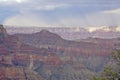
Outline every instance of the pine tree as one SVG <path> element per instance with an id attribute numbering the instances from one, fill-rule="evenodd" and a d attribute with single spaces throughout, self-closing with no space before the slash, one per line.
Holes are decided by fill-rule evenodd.
<path id="1" fill-rule="evenodd" d="M 100 77 L 93 77 L 93 80 L 120 80 L 120 69 L 117 69 L 117 71 L 115 71 L 109 66 L 107 66 L 104 70 Z M 120 67 L 120 50 L 116 50 L 116 51 L 112 53 L 112 59 L 114 59 L 117 65 Z"/>

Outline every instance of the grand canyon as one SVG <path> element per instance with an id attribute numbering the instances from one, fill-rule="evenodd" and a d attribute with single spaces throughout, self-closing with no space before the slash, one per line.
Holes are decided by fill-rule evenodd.
<path id="1" fill-rule="evenodd" d="M 104 38 L 88 36 L 86 38 L 82 38 L 77 35 L 83 35 L 81 36 L 87 35 L 80 32 L 77 32 L 76 36 L 71 30 L 70 34 L 69 28 L 65 29 L 63 27 L 63 34 L 61 28 L 60 29 L 50 28 L 39 28 L 37 32 L 27 33 L 27 28 L 19 29 L 12 27 L 7 27 L 3 25 L 0 25 L 0 80 L 91 80 L 91 79 L 102 71 L 103 71 L 104 67 L 108 65 L 110 65 L 115 62 L 111 60 L 111 56 L 112 52 L 120 48 L 120 39 L 118 36 L 114 38 Z M 96 32 L 94 32 L 94 34 L 96 33 L 100 33 L 100 31 Z M 28 30 L 32 30 L 34 28 L 30 27 L 32 28 Z M 107 33 L 106 34 L 110 33 L 111 35 L 111 31 Z M 26 31 L 24 32 L 19 32 L 21 31 Z"/>

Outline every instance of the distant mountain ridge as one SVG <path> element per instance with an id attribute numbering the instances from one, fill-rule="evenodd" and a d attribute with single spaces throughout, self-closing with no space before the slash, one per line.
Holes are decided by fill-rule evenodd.
<path id="1" fill-rule="evenodd" d="M 108 38 L 106 39 L 110 38 L 108 39 L 112 38 L 116 38 L 120 36 L 120 27 L 114 26 L 109 27 L 109 26 L 93 27 L 88 27 L 84 28 L 80 27 L 17 27 L 13 26 L 15 27 L 6 26 L 7 30 L 9 33 L 9 34 L 22 33 L 29 34 L 39 32 L 44 29 L 48 30 L 49 31 L 57 34 L 61 36 L 62 38 L 72 40 L 81 39 L 85 39 L 89 37 L 91 37 L 96 38 L 94 37 L 101 38 L 106 38 L 104 39 Z M 14 33 L 13 31 L 14 29 Z"/>
<path id="2" fill-rule="evenodd" d="M 62 38 L 58 35 L 54 33 L 50 32 L 46 30 L 42 30 L 42 31 L 36 33 L 30 34 L 16 34 L 14 35 L 18 36 L 21 42 L 34 46 L 38 48 L 43 47 L 47 47 L 45 48 L 50 47 L 52 47 L 56 49 L 62 48 L 65 52 L 71 54 L 69 53 L 73 54 L 72 51 L 77 51 L 76 54 L 82 54 L 80 53 L 89 54 L 96 54 L 100 55 L 104 54 L 102 55 L 110 54 L 110 53 L 112 50 L 113 45 L 110 46 L 106 45 L 103 46 L 102 44 L 98 44 L 90 42 L 79 41 L 81 42 L 68 40 Z M 106 50 L 107 48 L 107 52 Z"/>

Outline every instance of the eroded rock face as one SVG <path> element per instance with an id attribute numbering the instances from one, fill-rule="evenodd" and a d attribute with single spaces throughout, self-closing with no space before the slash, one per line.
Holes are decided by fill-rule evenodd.
<path id="1" fill-rule="evenodd" d="M 4 37 L 7 37 L 8 35 L 6 29 L 2 26 L 4 25 L 0 25 L 0 34 L 3 34 Z"/>
<path id="2" fill-rule="evenodd" d="M 0 25 L 0 55 L 5 55 L 17 52 L 18 51 L 20 46 L 21 46 L 20 43 L 19 39 L 17 38 L 19 37 L 8 35 L 8 34 L 6 30 L 3 25 Z"/>
<path id="3" fill-rule="evenodd" d="M 32 71 L 31 71 L 25 67 L 18 67 L 13 66 L 9 67 L 0 67 L 0 80 L 46 80 L 44 79 L 38 74 L 36 74 Z"/>
<path id="4" fill-rule="evenodd" d="M 60 60 L 58 56 L 53 52 L 47 49 L 43 48 L 37 48 L 29 45 L 23 44 L 25 43 L 20 42 L 18 37 L 13 35 L 8 35 L 6 29 L 2 26 L 4 25 L 0 25 L 0 43 L 1 41 L 0 46 L 0 80 L 44 80 L 41 75 L 37 74 L 38 73 L 33 70 L 33 69 L 39 67 L 40 63 L 44 63 L 44 64 L 52 66 L 56 66 L 60 64 Z"/>
<path id="5" fill-rule="evenodd" d="M 44 30 L 40 32 L 30 35 L 25 34 L 25 38 L 24 36 L 19 37 L 19 35 L 8 35 L 6 29 L 2 26 L 4 25 L 0 25 L 0 42 L 1 40 L 0 49 L 0 80 L 46 80 L 86 80 L 91 78 L 94 74 L 92 71 L 96 71 L 96 69 L 98 70 L 100 65 L 100 70 L 102 65 L 103 67 L 103 62 L 105 63 L 107 57 L 104 54 L 108 53 L 109 50 L 107 48 L 107 50 L 96 44 L 83 42 L 78 42 L 70 41 L 62 39 L 59 35 L 52 33 L 51 33 L 48 31 Z M 24 38 L 24 41 L 18 39 L 23 38 Z"/>
<path id="6" fill-rule="evenodd" d="M 3 43 L 5 37 L 9 36 L 8 35 L 6 29 L 2 26 L 4 25 L 0 25 L 0 43 Z"/>

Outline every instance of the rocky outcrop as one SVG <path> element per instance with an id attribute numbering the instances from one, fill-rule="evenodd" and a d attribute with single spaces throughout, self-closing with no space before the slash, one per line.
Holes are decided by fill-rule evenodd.
<path id="1" fill-rule="evenodd" d="M 8 35 L 6 30 L 3 26 L 3 25 L 0 24 L 0 33 L 4 35 L 4 37 L 8 37 L 6 36 Z"/>
<path id="2" fill-rule="evenodd" d="M 17 36 L 12 35 L 8 35 L 5 28 L 1 25 L 0 29 L 0 33 L 1 37 L 0 38 L 1 43 L 0 44 L 0 80 L 15 80 L 13 79 L 18 80 L 18 79 L 23 80 L 29 80 L 27 79 L 34 80 L 45 80 L 41 77 L 42 76 L 33 70 L 40 66 L 41 64 L 39 63 L 42 63 L 49 66 L 59 66 L 61 63 L 60 57 L 54 52 L 48 49 L 42 48 L 38 48 L 34 47 L 31 45 L 25 44 L 21 42 Z"/>
<path id="3" fill-rule="evenodd" d="M 0 43 L 3 43 L 4 39 L 8 36 L 6 29 L 2 26 L 4 25 L 0 25 Z"/>
<path id="4" fill-rule="evenodd" d="M 41 75 L 34 73 L 36 72 L 31 71 L 25 67 L 17 67 L 14 66 L 10 67 L 0 67 L 0 80 L 46 80 L 40 76 Z"/>
<path id="5" fill-rule="evenodd" d="M 18 37 L 13 35 L 9 35 L 3 25 L 0 25 L 0 55 L 4 55 L 14 53 L 18 53 L 18 50 L 19 52 L 21 45 L 24 44 L 20 42 Z"/>

